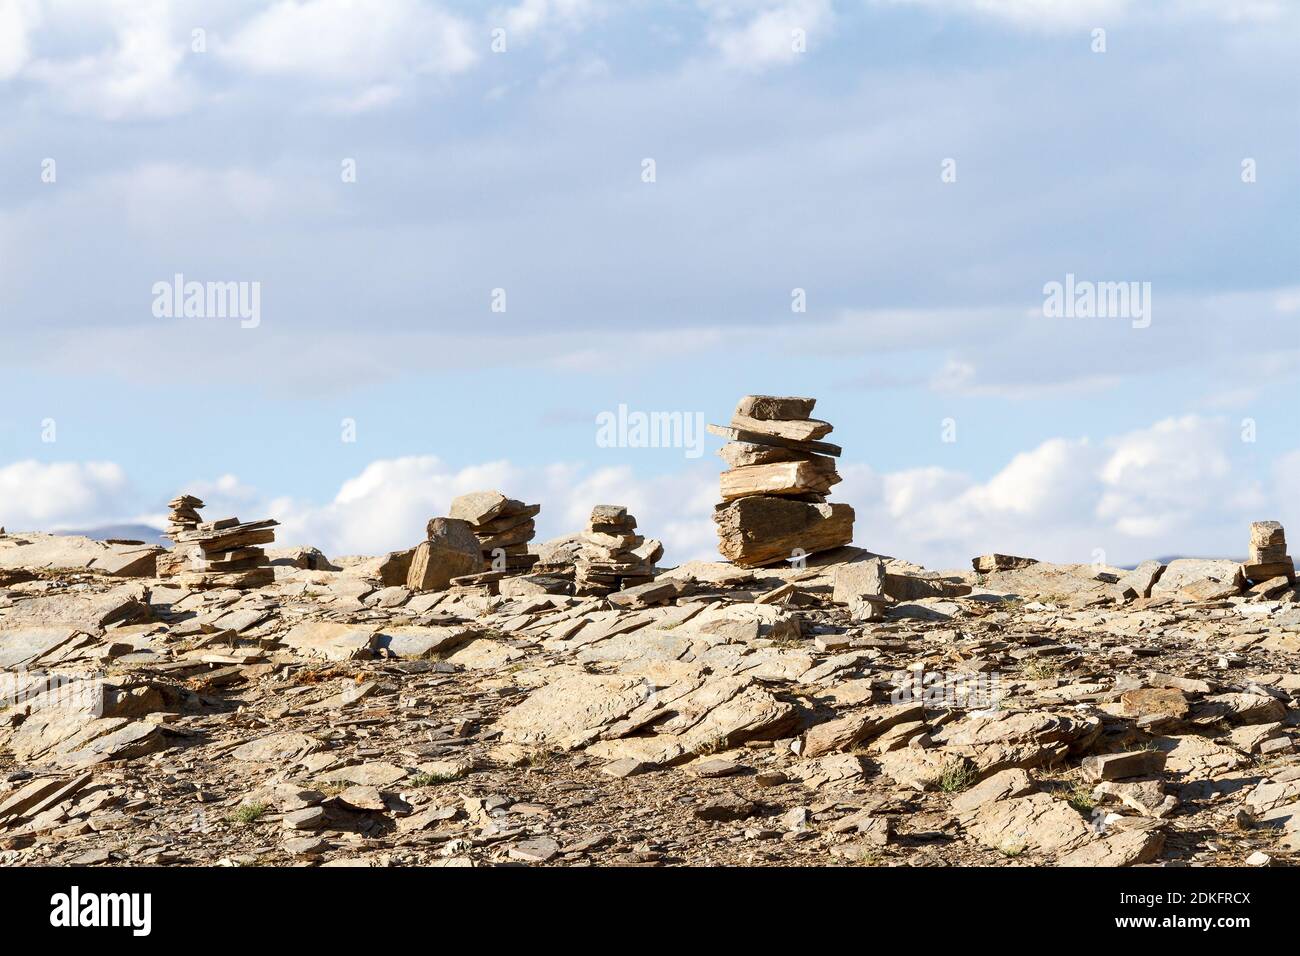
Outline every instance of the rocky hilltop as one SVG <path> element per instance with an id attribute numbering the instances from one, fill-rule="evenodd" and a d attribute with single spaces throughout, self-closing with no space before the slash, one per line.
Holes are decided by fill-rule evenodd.
<path id="1" fill-rule="evenodd" d="M 961 570 L 937 571 L 847 545 L 854 512 L 824 499 L 836 478 L 828 423 L 811 420 L 812 400 L 747 396 L 727 429 L 718 548 L 733 560 L 658 567 L 663 549 L 621 505 L 594 505 L 586 530 L 530 549 L 538 506 L 490 490 L 459 497 L 412 548 L 374 557 L 329 558 L 312 548 L 270 549 L 275 521 L 202 520 L 192 495 L 172 500 L 173 549 L 0 530 L 0 862 L 11 864 L 442 865 L 542 864 L 927 865 L 1265 865 L 1291 862 L 1300 848 L 1300 594 L 1280 523 L 1255 523 L 1247 561 L 1182 559 L 1123 569 L 986 553 Z"/>
<path id="2" fill-rule="evenodd" d="M 1293 748 L 1300 680 L 1300 605 L 1293 585 L 1243 589 L 1234 562 L 1184 561 L 1134 571 L 985 557 L 970 570 L 942 574 L 849 547 L 810 557 L 803 568 L 740 569 L 728 563 L 695 563 L 660 572 L 648 585 L 603 596 L 571 597 L 553 571 L 426 592 L 381 582 L 382 559 L 324 571 L 312 552 L 268 552 L 275 582 L 251 589 L 193 589 L 167 580 L 114 576 L 129 555 L 79 539 L 9 534 L 0 539 L 0 656 L 7 707 L 0 712 L 0 850 L 6 863 L 469 864 L 511 863 L 944 864 L 1253 863 L 1290 860 L 1300 838 L 1300 761 Z"/>

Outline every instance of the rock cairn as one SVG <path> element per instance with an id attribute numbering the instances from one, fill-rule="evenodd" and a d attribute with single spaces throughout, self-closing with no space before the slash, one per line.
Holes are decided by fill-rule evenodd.
<path id="1" fill-rule="evenodd" d="M 1284 577 L 1293 583 L 1295 579 L 1295 567 L 1292 558 L 1288 555 L 1284 527 L 1277 521 L 1252 522 L 1249 557 L 1241 569 L 1245 578 L 1258 584 L 1275 578 Z"/>
<path id="2" fill-rule="evenodd" d="M 175 543 L 177 535 L 194 530 L 202 521 L 199 510 L 206 506 L 201 499 L 191 495 L 180 495 L 167 503 L 170 509 L 169 522 L 164 534 Z"/>
<path id="3" fill-rule="evenodd" d="M 274 583 L 274 573 L 262 545 L 274 542 L 277 523 L 273 518 L 245 523 L 234 517 L 203 523 L 198 511 L 205 504 L 195 496 L 183 495 L 169 502 L 171 513 L 166 534 L 177 546 L 157 558 L 158 577 L 174 577 L 183 585 L 198 588 L 216 588 L 225 587 L 241 589 L 260 587 Z"/>
<path id="4" fill-rule="evenodd" d="M 593 508 L 587 529 L 582 534 L 575 565 L 574 590 L 577 596 L 602 595 L 648 583 L 653 579 L 655 572 L 654 564 L 662 556 L 663 546 L 658 540 L 645 538 L 636 533 L 637 522 L 624 506 L 599 505 Z"/>
<path id="5" fill-rule="evenodd" d="M 833 429 L 829 423 L 809 418 L 816 400 L 811 398 L 750 395 L 740 400 L 729 426 L 708 425 L 709 431 L 729 440 L 718 452 L 730 468 L 720 476 L 722 502 L 716 506 L 713 518 L 718 528 L 720 554 L 737 565 L 754 568 L 851 544 L 855 513 L 849 504 L 825 502 L 831 487 L 840 481 L 833 459 L 841 454 L 841 447 L 820 440 Z"/>
<path id="6" fill-rule="evenodd" d="M 521 501 L 510 499 L 497 491 L 479 491 L 457 497 L 451 503 L 449 517 L 468 522 L 479 544 L 484 566 L 481 570 L 504 572 L 518 572 L 530 569 L 538 562 L 538 556 L 529 552 L 528 547 L 535 534 L 535 518 L 540 512 L 541 504 L 528 505 Z"/>

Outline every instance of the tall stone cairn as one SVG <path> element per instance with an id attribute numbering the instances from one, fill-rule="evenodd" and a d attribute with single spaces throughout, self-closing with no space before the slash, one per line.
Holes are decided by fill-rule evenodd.
<path id="1" fill-rule="evenodd" d="M 842 454 L 839 446 L 820 440 L 832 430 L 830 423 L 810 418 L 816 399 L 752 395 L 742 397 L 728 426 L 708 425 L 709 431 L 729 440 L 718 452 L 729 467 L 720 477 L 721 501 L 712 515 L 718 530 L 720 554 L 741 567 L 755 567 L 791 560 L 852 543 L 854 512 L 850 505 L 825 501 L 831 487 L 840 481 L 834 459 Z"/>
<path id="2" fill-rule="evenodd" d="M 206 506 L 203 501 L 195 496 L 183 494 L 169 502 L 170 513 L 168 525 L 164 534 L 175 543 L 178 534 L 194 530 L 202 520 L 198 510 Z"/>

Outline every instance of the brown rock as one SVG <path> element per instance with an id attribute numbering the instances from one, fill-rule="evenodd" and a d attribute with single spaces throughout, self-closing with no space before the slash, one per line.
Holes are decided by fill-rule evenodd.
<path id="1" fill-rule="evenodd" d="M 451 518 L 434 518 L 428 526 L 429 540 L 421 543 L 415 550 L 406 584 L 411 591 L 444 590 L 452 578 L 482 571 L 482 554 L 479 543 L 468 521 Z"/>
<path id="2" fill-rule="evenodd" d="M 731 469 L 720 476 L 721 497 L 726 501 L 751 495 L 789 495 L 824 494 L 841 479 L 835 471 L 833 459 L 819 457 L 815 460 L 805 460 L 754 465 Z"/>
<path id="3" fill-rule="evenodd" d="M 1081 771 L 1083 779 L 1088 782 L 1110 781 L 1127 778 L 1154 775 L 1163 771 L 1167 755 L 1157 750 L 1147 750 L 1113 754 L 1087 756 L 1082 762 Z"/>
<path id="4" fill-rule="evenodd" d="M 772 420 L 804 420 L 808 419 L 816 403 L 816 398 L 794 397 L 782 397 L 762 395 L 747 395 L 740 400 L 734 412 L 736 416 L 767 421 Z"/>
<path id="5" fill-rule="evenodd" d="M 975 572 L 987 573 L 1025 568 L 1038 563 L 1036 559 L 993 553 L 972 558 L 972 565 Z"/>
<path id="6" fill-rule="evenodd" d="M 845 503 L 819 504 L 774 497 L 753 496 L 735 500 L 717 508 L 713 516 L 720 538 L 719 551 L 728 559 L 743 567 L 755 567 L 790 559 L 798 552 L 810 554 L 848 545 L 852 542 L 854 510 Z"/>
<path id="7" fill-rule="evenodd" d="M 1180 719 L 1186 716 L 1189 711 L 1189 705 L 1182 691 L 1170 688 L 1144 688 L 1124 692 L 1120 699 L 1121 706 L 1125 715 L 1136 718 L 1158 716 Z"/>

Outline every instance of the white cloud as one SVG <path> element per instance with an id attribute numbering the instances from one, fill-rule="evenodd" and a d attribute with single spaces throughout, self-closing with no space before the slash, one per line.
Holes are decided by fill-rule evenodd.
<path id="1" fill-rule="evenodd" d="M 525 41 L 539 34 L 564 30 L 574 30 L 586 25 L 590 20 L 604 12 L 603 5 L 589 0 L 522 0 L 513 6 L 495 11 L 491 19 L 494 26 L 499 25 L 506 30 L 507 42 L 517 39 Z"/>
<path id="2" fill-rule="evenodd" d="M 1188 416 L 1159 421 L 1151 426 L 1101 441 L 1055 438 L 1017 456 L 984 483 L 943 468 L 924 468 L 879 475 L 863 465 L 848 465 L 834 497 L 853 503 L 858 514 L 858 544 L 939 567 L 964 566 L 970 557 L 993 550 L 1020 553 L 1048 560 L 1090 562 L 1098 550 L 1112 563 L 1129 563 L 1168 553 L 1238 554 L 1242 549 L 1247 523 L 1285 505 L 1287 476 L 1300 470 L 1300 454 L 1280 460 L 1277 490 L 1270 495 L 1248 476 L 1234 472 L 1229 451 L 1238 436 L 1230 421 Z"/>
<path id="3" fill-rule="evenodd" d="M 638 519 L 644 534 L 660 538 L 676 556 L 705 557 L 712 546 L 710 513 L 716 490 L 716 470 L 706 466 L 679 474 L 656 478 L 639 478 L 627 467 L 588 468 L 577 464 L 558 463 L 539 467 L 522 467 L 505 460 L 453 469 L 432 455 L 373 461 L 358 475 L 345 481 L 334 498 L 323 506 L 290 498 L 270 500 L 261 506 L 282 523 L 280 542 L 317 546 L 330 554 L 373 554 L 410 546 L 421 538 L 428 518 L 446 514 L 454 496 L 491 487 L 511 496 L 542 505 L 537 541 L 582 530 L 595 504 L 625 504 Z"/>
<path id="4" fill-rule="evenodd" d="M 1131 9 L 1131 0 L 884 0 L 882 2 L 920 5 L 946 12 L 986 15 L 1024 27 L 1055 29 L 1089 26 L 1107 26 L 1103 19 L 1112 21 Z"/>
<path id="5" fill-rule="evenodd" d="M 451 75 L 465 70 L 478 59 L 477 38 L 470 23 L 433 5 L 412 0 L 283 0 L 254 17 L 218 48 L 223 58 L 256 73 L 297 76 L 328 83 L 340 82 L 361 87 L 351 104 L 355 108 L 363 104 L 382 105 L 392 100 L 390 85 L 418 74 Z"/>
<path id="6" fill-rule="evenodd" d="M 0 526 L 10 531 L 48 531 L 88 522 L 114 519 L 125 513 L 122 509 L 129 489 L 125 473 L 119 465 L 109 462 L 76 462 L 48 463 L 26 460 L 0 467 Z"/>
<path id="7" fill-rule="evenodd" d="M 910 4 L 962 15 L 983 15 L 1010 23 L 1019 27 L 1052 31 L 1090 27 L 1108 27 L 1129 16 L 1160 17 L 1176 20 L 1198 17 L 1218 19 L 1229 23 L 1274 21 L 1283 18 L 1289 11 L 1285 0 L 1004 0 L 1003 0 L 874 0 L 878 4 Z"/>
<path id="8" fill-rule="evenodd" d="M 704 0 L 703 4 L 712 19 L 707 38 L 728 66 L 749 70 L 762 70 L 773 66 L 793 63 L 817 42 L 819 32 L 827 30 L 833 18 L 830 0 Z"/>
<path id="9" fill-rule="evenodd" d="M 38 22 L 40 10 L 34 0 L 0 0 L 0 82 L 14 77 L 28 61 L 30 54 L 29 35 Z"/>
<path id="10" fill-rule="evenodd" d="M 125 3 L 116 0 L 89 14 L 92 20 L 111 26 L 112 39 L 109 45 L 95 53 L 70 57 L 41 57 L 30 62 L 23 75 L 44 85 L 57 108 L 109 120 L 167 117 L 187 111 L 197 94 L 192 83 L 180 70 L 188 50 L 189 34 L 178 31 L 173 24 L 171 5 L 164 0 L 141 0 Z"/>

